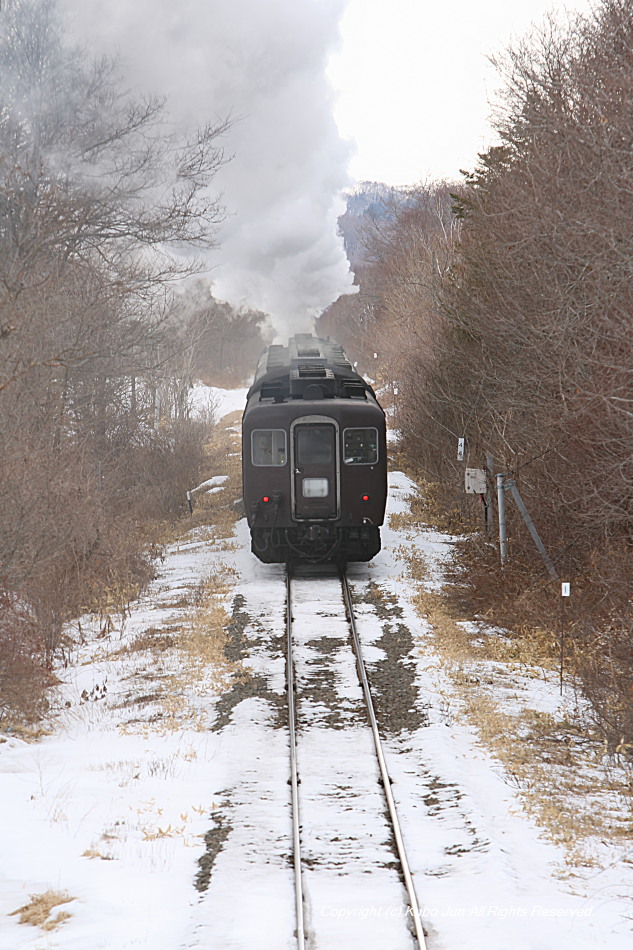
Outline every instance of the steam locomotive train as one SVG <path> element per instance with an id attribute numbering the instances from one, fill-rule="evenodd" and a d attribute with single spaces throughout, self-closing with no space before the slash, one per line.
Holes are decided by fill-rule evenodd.
<path id="1" fill-rule="evenodd" d="M 272 345 L 263 352 L 247 400 L 242 423 L 243 497 L 255 556 L 265 563 L 307 563 L 332 562 L 344 567 L 348 561 L 368 561 L 380 551 L 380 528 L 384 519 L 387 491 L 386 418 L 371 386 L 354 370 L 340 345 L 305 334 L 296 334 L 286 346 Z"/>

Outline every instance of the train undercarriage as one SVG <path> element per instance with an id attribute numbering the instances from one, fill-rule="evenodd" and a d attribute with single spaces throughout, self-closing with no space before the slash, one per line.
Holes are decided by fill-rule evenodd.
<path id="1" fill-rule="evenodd" d="M 307 564 L 332 563 L 344 566 L 349 562 L 370 560 L 381 550 L 380 529 L 372 525 L 349 527 L 341 527 L 326 523 L 307 523 L 288 528 L 253 527 L 251 531 L 252 543 L 252 552 L 264 563 L 303 563 Z"/>

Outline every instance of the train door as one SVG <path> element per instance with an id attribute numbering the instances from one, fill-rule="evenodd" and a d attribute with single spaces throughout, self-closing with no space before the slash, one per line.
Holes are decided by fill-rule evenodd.
<path id="1" fill-rule="evenodd" d="M 337 518 L 339 512 L 338 485 L 338 426 L 334 421 L 321 416 L 318 420 L 306 421 L 296 420 L 293 424 L 291 437 L 293 452 L 293 472 L 294 516 L 299 520 L 331 520 Z"/>

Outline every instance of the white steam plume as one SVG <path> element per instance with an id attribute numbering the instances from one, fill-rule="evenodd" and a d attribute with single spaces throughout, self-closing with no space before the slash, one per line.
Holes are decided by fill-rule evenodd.
<path id="1" fill-rule="evenodd" d="M 311 317 L 342 293 L 352 291 L 352 280 L 335 220 L 342 209 L 340 192 L 348 183 L 349 148 L 339 136 L 332 113 L 332 93 L 324 74 L 328 57 L 338 40 L 338 25 L 346 0 L 115 0 L 60 0 L 76 40 L 87 39 L 96 53 L 120 54 L 126 80 L 139 91 L 165 94 L 175 120 L 198 126 L 231 113 L 235 123 L 226 138 L 226 150 L 235 158 L 220 172 L 214 185 L 223 192 L 229 216 L 220 235 L 221 247 L 212 254 L 214 293 L 235 304 L 244 303 L 270 312 L 281 335 L 311 329 Z"/>

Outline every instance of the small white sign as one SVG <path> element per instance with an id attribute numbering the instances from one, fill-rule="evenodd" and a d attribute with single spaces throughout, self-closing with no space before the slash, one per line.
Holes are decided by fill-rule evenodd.
<path id="1" fill-rule="evenodd" d="M 569 597 L 570 595 L 570 583 L 568 582 L 563 582 L 561 585 L 561 592 L 563 597 Z"/>
<path id="2" fill-rule="evenodd" d="M 461 462 L 464 458 L 465 448 L 465 438 L 459 438 L 458 441 L 457 460 Z"/>

